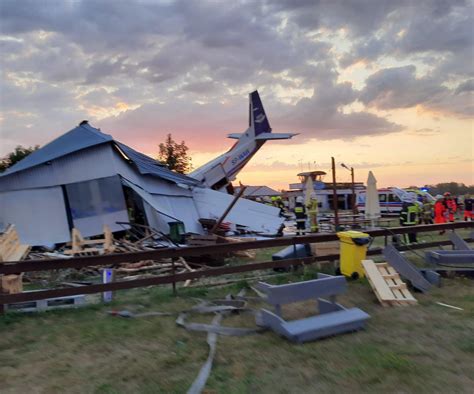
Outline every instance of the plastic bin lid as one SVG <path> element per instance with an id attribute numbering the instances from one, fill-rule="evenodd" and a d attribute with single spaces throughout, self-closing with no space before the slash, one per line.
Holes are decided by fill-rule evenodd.
<path id="1" fill-rule="evenodd" d="M 352 230 L 348 231 L 338 232 L 337 235 L 340 238 L 353 238 L 351 239 L 358 238 L 369 238 L 370 236 L 369 234 L 358 231 L 355 231 Z"/>

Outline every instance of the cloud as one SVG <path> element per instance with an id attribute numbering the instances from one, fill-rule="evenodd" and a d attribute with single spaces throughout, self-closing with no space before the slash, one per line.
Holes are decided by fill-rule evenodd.
<path id="1" fill-rule="evenodd" d="M 2 0 L 0 4 L 2 19 L 0 26 L 0 66 L 3 72 L 0 90 L 2 150 L 6 151 L 19 143 L 30 145 L 43 142 L 71 128 L 85 118 L 129 144 L 144 149 L 171 131 L 177 139 L 185 139 L 193 149 L 224 149 L 229 146 L 224 133 L 244 131 L 247 126 L 247 94 L 258 87 L 274 130 L 301 132 L 300 142 L 311 139 L 352 139 L 366 135 L 381 135 L 403 130 L 405 126 L 374 113 L 373 109 L 389 110 L 417 105 L 466 117 L 472 109 L 472 36 L 468 36 L 472 14 L 462 1 L 419 1 L 363 0 L 358 2 L 294 0 L 248 2 L 184 1 L 140 2 L 68 1 Z M 402 58 L 408 63 L 424 62 L 434 66 L 429 76 L 416 76 L 415 63 L 404 68 L 375 71 L 362 91 L 357 91 L 351 83 L 340 80 L 340 69 L 363 59 L 370 70 L 378 70 L 377 58 Z"/>
<path id="2" fill-rule="evenodd" d="M 385 110 L 404 108 L 409 108 L 421 105 L 428 109 L 438 112 L 452 113 L 464 117 L 468 117 L 474 115 L 471 86 L 469 82 L 463 83 L 456 89 L 451 89 L 443 86 L 441 81 L 434 77 L 429 76 L 416 78 L 416 66 L 406 66 L 383 69 L 371 75 L 366 81 L 366 85 L 361 93 L 359 98 L 365 105 L 374 107 L 378 109 Z"/>

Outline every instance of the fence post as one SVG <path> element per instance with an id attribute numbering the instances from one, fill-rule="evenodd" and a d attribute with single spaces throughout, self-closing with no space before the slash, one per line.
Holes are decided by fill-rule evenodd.
<path id="1" fill-rule="evenodd" d="M 0 275 L 0 295 L 6 294 L 6 292 L 4 292 L 2 282 L 3 275 Z M 3 315 L 5 313 L 5 309 L 6 309 L 4 304 L 0 302 L 0 315 Z"/>
<path id="2" fill-rule="evenodd" d="M 175 263 L 175 258 L 172 258 L 172 275 L 174 276 L 176 274 Z M 173 291 L 173 295 L 176 296 L 177 294 L 176 287 L 176 283 L 174 279 L 173 278 L 172 287 Z"/>

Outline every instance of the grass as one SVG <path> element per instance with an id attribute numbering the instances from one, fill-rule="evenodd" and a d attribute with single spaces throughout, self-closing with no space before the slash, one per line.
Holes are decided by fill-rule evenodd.
<path id="1" fill-rule="evenodd" d="M 372 315 L 366 330 L 301 345 L 292 344 L 271 332 L 245 337 L 219 337 L 215 361 L 206 389 L 206 393 L 263 393 L 350 392 L 356 393 L 405 392 L 431 393 L 436 392 L 472 392 L 474 372 L 474 285 L 471 279 L 444 279 L 444 286 L 423 294 L 415 293 L 420 305 L 401 308 L 384 308 L 378 305 L 370 288 L 365 280 L 350 282 L 347 293 L 338 300 L 346 306 L 357 306 Z M 177 297 L 173 296 L 169 287 L 156 287 L 118 292 L 112 305 L 92 305 L 81 309 L 53 311 L 28 315 L 11 312 L 0 318 L 0 379 L 3 393 L 23 393 L 28 391 L 42 393 L 185 393 L 207 357 L 208 350 L 204 333 L 189 332 L 176 326 L 173 317 L 154 317 L 131 319 L 108 316 L 109 309 L 127 309 L 135 312 L 152 310 L 176 312 L 189 308 L 200 298 L 218 298 L 230 293 L 236 294 L 246 282 L 242 281 L 227 287 L 180 289 Z M 306 267 L 302 270 L 270 279 L 276 283 L 309 279 L 316 275 L 314 268 Z M 223 325 L 252 327 L 254 323 L 250 314 L 225 317 Z M 314 308 L 312 303 L 298 303 L 284 311 L 290 317 L 306 315 Z M 462 312 L 437 305 L 436 301 L 462 307 Z M 210 321 L 211 317 L 195 316 L 194 321 Z M 252 300 L 250 307 L 260 307 Z"/>
<path id="2" fill-rule="evenodd" d="M 423 294 L 415 293 L 420 305 L 403 308 L 383 308 L 377 304 L 375 297 L 365 279 L 348 283 L 348 292 L 338 300 L 346 306 L 357 306 L 370 314 L 371 318 L 365 331 L 301 345 L 292 344 L 270 332 L 242 338 L 219 337 L 216 357 L 206 388 L 206 393 L 279 393 L 334 392 L 375 393 L 412 392 L 427 393 L 442 392 L 471 393 L 474 381 L 474 282 L 468 278 L 443 279 L 444 286 Z M 41 393 L 185 393 L 208 355 L 205 333 L 188 332 L 176 326 L 173 317 L 154 317 L 131 319 L 108 316 L 107 310 L 154 311 L 178 312 L 195 305 L 198 299 L 220 298 L 229 293 L 236 294 L 255 275 L 268 275 L 271 271 L 259 271 L 214 280 L 237 279 L 236 283 L 223 287 L 179 289 L 178 296 L 174 297 L 169 287 L 155 287 L 117 292 L 114 303 L 105 306 L 98 304 L 75 310 L 62 310 L 33 314 L 8 313 L 0 318 L 0 380 L 2 393 L 22 393 L 30 391 Z M 316 278 L 317 271 L 310 265 L 299 270 L 265 279 L 273 284 Z M 313 303 L 301 303 L 283 309 L 289 318 L 307 315 L 314 309 Z M 254 327 L 253 317 L 246 315 L 225 317 L 224 325 L 240 327 Z M 258 250 L 255 260 L 235 259 L 234 264 L 269 260 L 280 247 Z M 419 241 L 430 242 L 447 236 L 420 234 Z M 406 252 L 412 262 L 420 263 L 423 255 Z M 436 305 L 437 301 L 463 308 L 459 311 Z M 195 316 L 194 321 L 209 322 L 212 317 Z M 250 307 L 257 308 L 261 305 L 251 301 Z"/>

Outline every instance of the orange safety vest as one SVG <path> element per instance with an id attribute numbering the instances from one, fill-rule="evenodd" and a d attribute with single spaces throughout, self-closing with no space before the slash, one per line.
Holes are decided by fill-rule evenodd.
<path id="1" fill-rule="evenodd" d="M 446 207 L 442 201 L 439 200 L 435 202 L 434 209 L 434 215 L 435 213 L 434 222 L 437 223 L 445 223 L 446 221 L 445 212 L 446 214 Z"/>
<path id="2" fill-rule="evenodd" d="M 447 201 L 447 205 L 449 212 L 449 221 L 454 222 L 454 213 L 456 212 L 457 208 L 457 207 L 456 203 L 454 199 L 448 199 Z"/>

